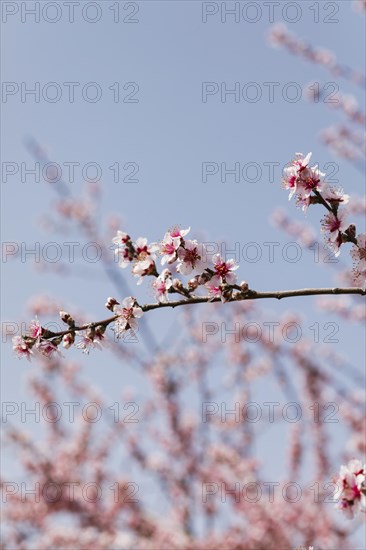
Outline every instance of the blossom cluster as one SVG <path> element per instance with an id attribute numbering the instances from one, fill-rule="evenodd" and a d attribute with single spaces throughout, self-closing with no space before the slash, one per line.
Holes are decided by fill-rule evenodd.
<path id="1" fill-rule="evenodd" d="M 341 465 L 339 476 L 336 480 L 337 489 L 334 497 L 338 500 L 336 507 L 342 511 L 347 518 L 352 519 L 358 511 L 366 512 L 366 464 L 362 465 L 361 461 L 357 459 L 351 459 L 347 465 Z"/>
<path id="2" fill-rule="evenodd" d="M 89 353 L 91 348 L 101 349 L 101 344 L 104 338 L 105 327 L 101 324 L 96 325 L 92 324 L 88 325 L 85 331 L 81 332 L 75 327 L 75 323 L 70 314 L 60 310 L 60 319 L 69 326 L 69 330 L 59 333 L 55 333 L 42 327 L 38 319 L 32 320 L 25 335 L 18 335 L 13 337 L 12 341 L 14 354 L 19 358 L 25 358 L 30 361 L 35 352 L 49 359 L 56 354 L 62 356 L 58 347 L 61 343 L 65 349 L 70 348 L 74 343 L 76 348 L 80 349 L 85 353 Z M 80 333 L 78 341 L 75 341 L 76 332 Z"/>
<path id="3" fill-rule="evenodd" d="M 35 350 L 36 351 L 47 358 L 52 357 L 53 354 L 58 351 L 57 343 L 47 339 L 47 338 L 51 333 L 42 327 L 38 319 L 33 319 L 30 324 L 26 335 L 22 336 L 17 335 L 13 337 L 13 350 L 18 358 L 27 358 L 29 361 Z"/>
<path id="4" fill-rule="evenodd" d="M 112 241 L 116 247 L 115 252 L 121 268 L 131 267 L 132 274 L 138 278 L 137 285 L 141 284 L 146 276 L 154 277 L 152 286 L 157 302 L 162 304 L 169 302 L 168 293 L 176 293 L 187 298 L 194 297 L 193 292 L 200 286 L 206 289 L 208 301 L 218 298 L 225 302 L 241 295 L 248 291 L 248 284 L 244 281 L 238 286 L 235 272 L 239 266 L 234 259 L 224 260 L 219 254 L 215 254 L 210 261 L 205 245 L 194 240 L 184 239 L 191 229 L 174 228 L 166 233 L 160 244 L 148 242 L 146 238 L 140 237 L 134 242 L 126 232 L 119 230 Z M 113 317 L 100 322 L 78 327 L 69 313 L 61 310 L 60 315 L 61 320 L 68 325 L 68 330 L 58 333 L 53 333 L 43 328 L 37 320 L 32 322 L 26 335 L 13 337 L 13 350 L 19 358 L 26 357 L 29 361 L 35 349 L 49 358 L 56 352 L 59 353 L 58 347 L 61 343 L 66 350 L 73 345 L 87 354 L 93 348 L 101 349 L 106 328 L 110 323 L 117 339 L 129 332 L 134 335 L 138 327 L 138 319 L 142 317 L 144 310 L 138 303 L 135 297 L 125 297 L 121 304 L 115 298 L 109 297 L 105 305 L 113 314 Z M 179 278 L 173 276 L 173 269 L 175 275 L 186 276 L 193 276 L 185 286 Z M 159 275 L 157 263 L 158 255 L 163 269 Z M 76 334 L 79 338 L 76 342 Z"/>
<path id="5" fill-rule="evenodd" d="M 187 238 L 191 228 L 183 229 L 176 226 L 166 232 L 161 242 L 149 243 L 147 238 L 139 237 L 134 241 L 127 232 L 118 230 L 112 241 L 115 246 L 115 253 L 121 268 L 130 267 L 133 276 L 137 278 L 137 285 L 141 284 L 146 277 L 153 277 L 152 288 L 158 305 L 169 305 L 169 295 L 175 293 L 182 296 L 181 304 L 188 300 L 199 298 L 195 293 L 201 287 L 205 292 L 204 301 L 220 300 L 223 302 L 244 299 L 254 295 L 244 280 L 238 285 L 236 273 L 239 266 L 234 259 L 226 259 L 217 254 L 211 255 L 205 245 L 194 239 Z M 284 170 L 283 185 L 289 192 L 289 198 L 296 196 L 297 203 L 306 212 L 310 205 L 320 204 L 328 210 L 322 221 L 322 230 L 326 235 L 328 244 L 337 256 L 342 245 L 348 242 L 352 243 L 351 255 L 354 261 L 354 278 L 357 284 L 365 285 L 366 265 L 366 236 L 360 233 L 356 238 L 356 227 L 347 223 L 344 206 L 349 202 L 349 198 L 340 187 L 330 187 L 325 180 L 325 174 L 320 171 L 317 165 L 310 166 L 311 152 L 305 156 L 298 152 L 295 157 Z M 124 299 L 121 304 L 114 298 L 108 298 L 106 306 L 114 315 L 106 320 L 78 327 L 70 314 L 60 311 L 60 317 L 68 326 L 67 330 L 56 333 L 44 329 L 37 320 L 33 321 L 26 335 L 13 337 L 13 349 L 18 357 L 25 357 L 29 360 L 35 350 L 49 358 L 57 351 L 61 343 L 66 349 L 74 345 L 85 353 L 89 353 L 92 348 L 100 349 L 103 343 L 105 330 L 111 324 L 117 338 L 122 338 L 127 332 L 134 333 L 138 328 L 138 320 L 144 312 L 157 306 L 140 306 L 135 297 L 129 296 Z M 186 283 L 177 277 L 190 277 Z M 159 273 L 159 263 L 163 269 Z"/>
<path id="6" fill-rule="evenodd" d="M 356 238 L 356 226 L 347 222 L 347 213 L 344 207 L 349 201 L 349 195 L 345 194 L 341 187 L 332 187 L 325 180 L 325 173 L 320 171 L 318 165 L 310 166 L 311 152 L 305 156 L 301 153 L 297 153 L 294 159 L 284 168 L 283 187 L 289 191 L 289 200 L 296 195 L 296 203 L 305 213 L 310 205 L 320 204 L 326 208 L 327 212 L 322 221 L 321 229 L 325 236 L 327 244 L 334 253 L 336 257 L 340 255 L 341 245 L 350 241 L 353 245 L 350 253 L 354 261 L 354 278 L 357 285 L 364 286 L 366 277 L 366 261 L 365 234 L 359 234 Z"/>
<path id="7" fill-rule="evenodd" d="M 232 297 L 233 286 L 237 281 L 235 273 L 239 266 L 234 259 L 224 260 L 219 254 L 215 254 L 210 262 L 208 252 L 204 244 L 196 240 L 185 239 L 191 228 L 184 229 L 176 227 L 166 232 L 160 244 L 154 243 L 149 244 L 146 238 L 139 237 L 134 243 L 126 232 L 118 231 L 112 241 L 116 246 L 115 254 L 119 259 L 119 265 L 124 268 L 131 264 L 132 274 L 140 278 L 137 284 L 141 284 L 145 276 L 152 276 L 156 278 L 152 284 L 155 296 L 159 303 L 168 303 L 168 293 L 177 293 L 187 297 L 200 286 L 206 287 L 211 299 L 219 298 L 224 302 Z M 185 288 L 180 279 L 173 277 L 173 269 L 177 275 L 192 276 Z M 161 266 L 168 266 L 159 275 L 156 262 L 159 255 Z"/>

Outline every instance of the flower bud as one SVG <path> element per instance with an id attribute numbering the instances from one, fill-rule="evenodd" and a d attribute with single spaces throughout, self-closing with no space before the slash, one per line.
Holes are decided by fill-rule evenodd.
<path id="1" fill-rule="evenodd" d="M 203 272 L 203 273 L 197 276 L 196 277 L 197 280 L 199 285 L 204 285 L 211 280 L 212 276 L 211 274 L 206 271 Z"/>
<path id="2" fill-rule="evenodd" d="M 111 311 L 113 311 L 113 309 L 115 305 L 119 305 L 119 302 L 114 298 L 110 297 L 109 296 L 105 305 L 105 307 Z"/>
<path id="3" fill-rule="evenodd" d="M 240 285 L 239 285 L 241 289 L 242 292 L 247 292 L 249 288 L 249 286 L 247 282 L 245 281 L 241 281 Z"/>
<path id="4" fill-rule="evenodd" d="M 179 291 L 183 289 L 183 285 L 181 281 L 179 279 L 175 278 L 176 279 L 173 279 L 172 285 L 174 289 Z"/>
<path id="5" fill-rule="evenodd" d="M 355 238 L 356 234 L 356 228 L 354 224 L 351 224 L 347 229 L 345 232 L 347 236 L 348 236 L 353 239 Z"/>
<path id="6" fill-rule="evenodd" d="M 60 311 L 59 314 L 62 321 L 70 326 L 70 327 L 75 325 L 74 321 L 70 314 L 64 311 Z"/>
<path id="7" fill-rule="evenodd" d="M 62 339 L 62 343 L 63 347 L 67 349 L 71 347 L 75 340 L 75 336 L 73 333 L 69 333 L 65 335 L 64 335 Z"/>
<path id="8" fill-rule="evenodd" d="M 188 287 L 190 291 L 194 290 L 198 288 L 199 284 L 196 278 L 193 278 L 188 281 Z"/>

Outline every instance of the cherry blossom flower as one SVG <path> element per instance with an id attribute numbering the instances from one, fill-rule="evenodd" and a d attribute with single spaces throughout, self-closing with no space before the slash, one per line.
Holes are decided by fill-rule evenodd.
<path id="1" fill-rule="evenodd" d="M 171 272 L 167 269 L 164 269 L 160 275 L 156 279 L 152 284 L 155 291 L 155 296 L 159 302 L 167 302 L 168 298 L 167 294 L 169 290 L 173 284 L 171 276 Z"/>
<path id="2" fill-rule="evenodd" d="M 26 357 L 29 362 L 31 358 L 31 354 L 33 354 L 33 352 L 29 344 L 23 337 L 18 335 L 12 338 L 13 350 L 16 355 L 19 359 Z"/>
<path id="3" fill-rule="evenodd" d="M 35 346 L 38 352 L 42 354 L 44 356 L 48 358 L 50 358 L 56 353 L 62 356 L 62 355 L 58 349 L 57 345 L 52 342 L 53 341 L 47 340 L 40 340 Z"/>
<path id="4" fill-rule="evenodd" d="M 355 263 L 354 269 L 358 272 L 362 272 L 366 270 L 366 234 L 361 234 L 357 236 L 357 245 L 353 246 L 350 253 Z"/>
<path id="5" fill-rule="evenodd" d="M 325 173 L 320 171 L 317 165 L 312 166 L 314 167 L 309 168 L 308 166 L 302 167 L 299 171 L 299 180 L 297 186 L 297 190 L 301 198 L 305 198 L 309 197 L 313 191 L 322 191 L 324 184 L 323 178 L 325 177 Z"/>
<path id="6" fill-rule="evenodd" d="M 185 237 L 189 232 L 190 231 L 190 227 L 187 229 L 182 230 L 177 226 L 176 226 L 169 232 L 172 238 L 180 237 L 181 238 Z"/>
<path id="7" fill-rule="evenodd" d="M 297 185 L 299 177 L 300 172 L 306 168 L 310 160 L 312 153 L 308 153 L 305 157 L 302 153 L 296 153 L 296 158 L 292 161 L 290 165 L 285 167 L 284 171 L 283 184 L 284 188 L 290 190 L 289 199 L 290 200 L 297 190 Z"/>
<path id="8" fill-rule="evenodd" d="M 348 203 L 350 198 L 349 195 L 345 194 L 342 188 L 340 187 L 336 188 L 325 185 L 322 191 L 322 195 L 324 199 L 331 203 L 338 203 L 346 204 Z"/>
<path id="9" fill-rule="evenodd" d="M 123 300 L 122 305 L 115 305 L 113 309 L 114 313 L 118 316 L 115 322 L 114 331 L 118 339 L 120 338 L 129 331 L 133 332 L 138 328 L 138 324 L 136 319 L 141 318 L 143 314 L 143 310 L 138 306 L 135 297 L 128 297 Z"/>
<path id="10" fill-rule="evenodd" d="M 209 296 L 211 297 L 211 300 L 215 298 L 222 298 L 222 292 L 221 279 L 220 277 L 216 275 L 208 282 L 205 285 L 209 292 Z"/>
<path id="11" fill-rule="evenodd" d="M 340 247 L 342 243 L 342 238 L 341 233 L 345 231 L 348 226 L 345 220 L 346 216 L 346 211 L 341 211 L 337 213 L 337 216 L 330 212 L 323 218 L 322 223 L 322 231 L 327 233 L 327 238 L 328 244 L 335 254 L 335 256 L 338 256 L 340 252 Z"/>
<path id="12" fill-rule="evenodd" d="M 339 500 L 335 506 L 342 511 L 348 519 L 352 519 L 357 511 L 366 511 L 366 482 L 365 484 L 366 465 L 362 465 L 361 461 L 356 459 L 351 459 L 347 465 L 341 465 L 339 476 L 336 481 L 337 487 L 335 494 L 335 498 Z"/>
<path id="13" fill-rule="evenodd" d="M 80 340 L 75 346 L 76 348 L 81 349 L 83 353 L 88 354 L 89 354 L 91 349 L 94 348 L 101 350 L 102 346 L 99 340 L 95 338 L 94 339 L 86 335 L 82 335 Z"/>
<path id="14" fill-rule="evenodd" d="M 62 344 L 65 349 L 69 349 L 71 347 L 75 340 L 75 338 L 74 334 L 68 333 L 69 334 L 65 334 L 62 339 Z"/>
<path id="15" fill-rule="evenodd" d="M 283 184 L 284 188 L 290 190 L 289 199 L 296 193 L 298 194 L 297 205 L 302 207 L 304 211 L 311 203 L 310 197 L 312 192 L 316 191 L 320 192 L 323 188 L 325 184 L 323 179 L 326 174 L 320 171 L 318 165 L 314 165 L 313 167 L 309 167 L 309 164 L 312 153 L 308 153 L 305 157 L 302 153 L 296 153 L 296 158 L 284 170 Z"/>
<path id="16" fill-rule="evenodd" d="M 202 272 L 206 266 L 206 262 L 203 260 L 204 256 L 204 247 L 195 240 L 187 240 L 184 244 L 184 248 L 180 247 L 178 250 L 178 257 L 180 262 L 177 267 L 177 271 L 184 275 L 188 275 L 194 271 Z"/>
<path id="17" fill-rule="evenodd" d="M 221 282 L 225 282 L 232 285 L 236 283 L 237 279 L 236 275 L 232 272 L 239 268 L 239 266 L 234 259 L 230 259 L 225 262 L 219 254 L 215 254 L 212 259 L 216 275 L 220 278 Z"/>
<path id="18" fill-rule="evenodd" d="M 160 253 L 164 256 L 161 260 L 161 265 L 170 264 L 177 260 L 177 251 L 184 239 L 183 238 L 190 232 L 190 228 L 183 230 L 176 226 L 174 228 L 166 233 L 162 242 L 160 246 Z"/>
<path id="19" fill-rule="evenodd" d="M 353 270 L 354 280 L 357 285 L 363 288 L 366 286 L 366 234 L 361 234 L 357 236 L 357 245 L 354 245 L 351 250 L 350 253 L 354 261 L 354 266 Z"/>
<path id="20" fill-rule="evenodd" d="M 307 196 L 298 195 L 296 202 L 296 206 L 301 207 L 301 208 L 305 213 L 312 202 L 312 200 L 311 195 Z"/>
<path id="21" fill-rule="evenodd" d="M 34 320 L 32 320 L 29 326 L 28 334 L 31 338 L 38 339 L 41 337 L 44 331 L 38 319 L 37 318 Z"/>
<path id="22" fill-rule="evenodd" d="M 232 296 L 232 290 L 227 284 L 222 282 L 221 277 L 215 274 L 210 281 L 205 284 L 205 287 L 209 290 L 210 301 L 216 298 L 220 298 L 222 303 L 224 303 L 230 300 Z"/>
<path id="23" fill-rule="evenodd" d="M 181 237 L 171 237 L 170 233 L 166 233 L 160 247 L 160 252 L 163 256 L 161 260 L 161 265 L 165 265 L 166 263 L 171 264 L 177 259 L 177 251 L 181 243 Z"/>
<path id="24" fill-rule="evenodd" d="M 118 246 L 125 246 L 129 241 L 130 243 L 131 239 L 129 235 L 125 232 L 118 230 L 116 235 L 112 240 L 112 242 Z"/>
<path id="25" fill-rule="evenodd" d="M 137 284 L 140 285 L 143 281 L 143 277 L 152 273 L 155 269 L 155 264 L 156 254 L 159 250 L 159 246 L 155 243 L 148 245 L 147 239 L 141 237 L 136 240 L 135 255 L 136 260 L 137 260 L 132 269 L 132 273 L 137 277 L 139 277 Z"/>
<path id="26" fill-rule="evenodd" d="M 111 240 L 117 247 L 115 251 L 115 255 L 119 258 L 119 265 L 121 268 L 125 268 L 133 261 L 134 257 L 134 248 L 130 236 L 126 233 L 118 230 L 116 236 Z"/>

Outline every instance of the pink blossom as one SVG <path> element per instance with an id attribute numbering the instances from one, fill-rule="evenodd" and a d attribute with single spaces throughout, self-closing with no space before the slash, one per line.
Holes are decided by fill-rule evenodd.
<path id="1" fill-rule="evenodd" d="M 296 158 L 292 161 L 290 165 L 285 167 L 284 171 L 283 184 L 284 188 L 290 190 L 289 201 L 297 190 L 297 185 L 299 177 L 300 172 L 304 170 L 307 166 L 310 160 L 312 153 L 308 153 L 305 157 L 302 153 L 296 153 Z"/>
<path id="2" fill-rule="evenodd" d="M 37 351 L 47 358 L 51 358 L 54 354 L 55 353 L 62 355 L 61 354 L 58 349 L 57 345 L 55 345 L 52 341 L 48 340 L 40 340 L 36 345 L 36 347 Z"/>
<path id="3" fill-rule="evenodd" d="M 318 166 L 314 165 L 312 168 L 306 167 L 300 169 L 297 190 L 300 196 L 304 198 L 310 197 L 311 193 L 314 191 L 322 191 L 324 184 L 322 178 L 324 178 L 325 174 L 319 170 Z"/>
<path id="4" fill-rule="evenodd" d="M 206 268 L 206 263 L 203 259 L 204 255 L 204 247 L 195 240 L 186 240 L 183 247 L 178 248 L 178 253 L 179 263 L 176 270 L 184 275 L 188 275 L 194 271 L 202 272 Z"/>
<path id="5" fill-rule="evenodd" d="M 190 226 L 188 229 L 182 230 L 176 225 L 174 228 L 166 233 L 161 243 L 160 248 L 160 253 L 164 256 L 161 260 L 161 265 L 165 265 L 165 263 L 172 264 L 177 258 L 177 250 L 184 240 L 183 238 L 190 232 Z"/>
<path id="6" fill-rule="evenodd" d="M 220 255 L 214 255 L 212 260 L 214 265 L 215 272 L 218 277 L 221 278 L 221 282 L 225 282 L 232 285 L 236 283 L 237 278 L 233 271 L 238 270 L 239 266 L 234 259 L 230 259 L 225 262 Z"/>
<path id="7" fill-rule="evenodd" d="M 137 319 L 143 316 L 143 310 L 138 306 L 135 297 L 127 297 L 122 301 L 122 306 L 118 305 L 114 306 L 113 312 L 118 316 L 115 322 L 114 330 L 117 337 L 118 338 L 122 337 L 124 334 L 130 330 L 134 332 L 138 327 Z"/>
<path id="8" fill-rule="evenodd" d="M 335 254 L 335 256 L 338 256 L 340 252 L 340 248 L 342 241 L 341 233 L 345 231 L 348 226 L 345 219 L 346 217 L 346 211 L 339 211 L 336 216 L 330 212 L 323 218 L 322 223 L 322 231 L 327 233 L 327 238 L 328 244 Z"/>
<path id="9" fill-rule="evenodd" d="M 41 337 L 43 333 L 43 329 L 38 319 L 37 318 L 34 320 L 32 320 L 29 326 L 28 335 L 32 338 L 33 338 L 37 339 Z"/>
<path id="10" fill-rule="evenodd" d="M 352 249 L 351 249 L 350 253 L 355 263 L 354 268 L 355 272 L 360 273 L 366 270 L 366 234 L 361 234 L 357 236 L 357 245 L 353 245 Z"/>
<path id="11" fill-rule="evenodd" d="M 147 239 L 141 237 L 136 240 L 135 252 L 136 256 L 135 255 L 136 260 L 137 260 L 132 269 L 132 273 L 137 277 L 139 277 L 137 284 L 140 285 L 143 281 L 143 277 L 151 273 L 155 266 L 155 262 L 156 254 L 159 250 L 159 246 L 155 243 L 148 245 Z"/>
<path id="12" fill-rule="evenodd" d="M 209 290 L 210 301 L 216 298 L 220 298 L 222 303 L 229 301 L 232 296 L 232 290 L 227 284 L 222 282 L 221 277 L 216 275 L 212 277 L 210 281 L 205 284 L 205 287 Z"/>
<path id="13" fill-rule="evenodd" d="M 28 361 L 30 361 L 32 352 L 31 348 L 28 344 L 23 337 L 18 335 L 12 338 L 13 350 L 16 355 L 19 359 L 26 357 Z"/>
<path id="14" fill-rule="evenodd" d="M 80 341 L 76 344 L 76 348 L 81 349 L 83 353 L 88 354 L 89 354 L 91 349 L 94 348 L 101 350 L 102 346 L 100 342 L 97 338 L 92 338 L 86 335 L 82 335 Z"/>
<path id="15" fill-rule="evenodd" d="M 131 239 L 129 235 L 125 232 L 118 230 L 116 235 L 112 240 L 112 242 L 118 246 L 123 246 L 127 244 Z"/>
<path id="16" fill-rule="evenodd" d="M 336 187 L 325 186 L 322 191 L 322 194 L 323 198 L 329 202 L 334 203 L 338 203 L 347 204 L 349 201 L 349 195 L 345 194 L 342 188 L 341 187 L 335 188 Z"/>
<path id="17" fill-rule="evenodd" d="M 133 255 L 129 249 L 127 248 L 117 248 L 115 251 L 115 255 L 120 258 L 119 259 L 119 266 L 124 269 L 125 268 L 133 261 Z"/>
<path id="18" fill-rule="evenodd" d="M 172 283 L 171 273 L 168 269 L 164 269 L 162 273 L 156 279 L 152 284 L 155 291 L 155 296 L 159 302 L 167 302 L 168 298 L 167 294 L 169 290 L 172 286 L 173 282 Z"/>
<path id="19" fill-rule="evenodd" d="M 160 247 L 160 252 L 163 256 L 161 260 L 161 265 L 165 265 L 166 263 L 170 264 L 174 262 L 177 258 L 177 251 L 181 243 L 181 237 L 172 237 L 168 231 L 165 235 Z"/>
<path id="20" fill-rule="evenodd" d="M 347 518 L 352 519 L 357 511 L 366 511 L 366 485 L 365 483 L 366 465 L 362 465 L 361 461 L 352 458 L 347 465 L 341 465 L 339 476 L 336 482 L 337 484 L 337 489 L 334 497 L 340 500 L 336 503 L 336 508 L 340 509 L 345 514 Z"/>
<path id="21" fill-rule="evenodd" d="M 220 277 L 216 275 L 208 282 L 205 285 L 209 292 L 209 296 L 211 297 L 211 300 L 215 298 L 221 298 L 222 300 L 222 292 L 221 279 Z"/>
<path id="22" fill-rule="evenodd" d="M 310 203 L 309 198 L 314 191 L 321 191 L 324 185 L 323 177 L 326 175 L 320 171 L 318 165 L 311 167 L 308 166 L 312 153 L 308 153 L 305 157 L 302 153 L 296 153 L 296 157 L 291 164 L 284 169 L 283 185 L 285 189 L 289 189 L 290 191 L 289 200 L 296 192 L 298 195 L 298 204 L 302 205 L 303 210 L 306 210 Z"/>
<path id="23" fill-rule="evenodd" d="M 190 227 L 187 229 L 182 230 L 177 226 L 173 226 L 175 227 L 171 230 L 169 232 L 172 238 L 180 237 L 181 238 L 185 237 L 189 232 L 190 231 Z"/>
<path id="24" fill-rule="evenodd" d="M 75 338 L 73 334 L 69 333 L 64 335 L 62 340 L 62 344 L 65 349 L 69 349 L 74 342 Z"/>
<path id="25" fill-rule="evenodd" d="M 115 255 L 119 258 L 119 265 L 121 268 L 125 268 L 132 262 L 134 257 L 134 253 L 132 243 L 130 236 L 126 233 L 118 230 L 116 236 L 111 240 L 117 247 L 115 251 Z"/>

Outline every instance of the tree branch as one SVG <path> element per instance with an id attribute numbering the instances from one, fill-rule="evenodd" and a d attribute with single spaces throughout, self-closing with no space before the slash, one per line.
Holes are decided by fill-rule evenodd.
<path id="1" fill-rule="evenodd" d="M 291 290 L 269 291 L 258 292 L 253 290 L 249 290 L 244 293 L 239 292 L 227 301 L 233 302 L 262 299 L 268 299 L 273 298 L 278 299 L 294 297 L 320 295 L 344 295 L 349 294 L 366 296 L 366 290 L 355 287 L 337 287 L 333 288 L 308 288 Z M 173 308 L 191 304 L 210 303 L 221 302 L 220 298 L 213 299 L 208 296 L 193 296 L 186 299 L 176 301 L 172 301 L 164 303 L 147 304 L 140 307 L 145 312 L 169 307 Z M 63 336 L 70 333 L 74 333 L 89 329 L 93 327 L 101 326 L 106 327 L 117 319 L 119 315 L 115 315 L 104 320 L 90 323 L 79 326 L 72 327 L 64 331 L 56 332 L 48 331 L 41 339 L 49 339 Z"/>

